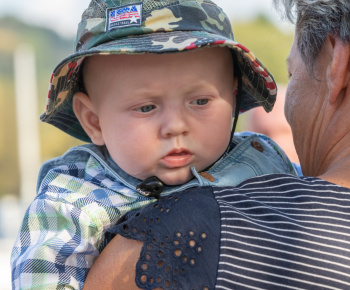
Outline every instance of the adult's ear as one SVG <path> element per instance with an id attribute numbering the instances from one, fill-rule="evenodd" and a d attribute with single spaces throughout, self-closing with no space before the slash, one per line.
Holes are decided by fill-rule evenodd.
<path id="1" fill-rule="evenodd" d="M 99 124 L 99 119 L 94 106 L 90 98 L 85 94 L 81 92 L 77 92 L 73 97 L 73 110 L 81 125 L 90 138 L 94 144 L 99 145 L 104 145 L 104 141 L 100 125 Z"/>
<path id="2" fill-rule="evenodd" d="M 324 44 L 327 49 L 326 51 L 330 53 L 331 60 L 327 69 L 327 79 L 329 91 L 329 102 L 334 105 L 338 100 L 341 95 L 341 91 L 349 86 L 350 76 L 350 44 L 343 42 L 339 37 L 328 36 Z"/>

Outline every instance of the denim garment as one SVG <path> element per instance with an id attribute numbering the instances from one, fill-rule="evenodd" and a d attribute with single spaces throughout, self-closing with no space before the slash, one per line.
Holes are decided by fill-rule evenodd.
<path id="1" fill-rule="evenodd" d="M 198 186 L 235 186 L 249 178 L 266 174 L 279 173 L 283 173 L 295 175 L 301 175 L 300 168 L 298 165 L 292 164 L 282 149 L 271 139 L 264 135 L 247 132 L 236 133 L 232 141 L 234 145 L 233 149 L 226 153 L 213 165 L 205 172 L 209 174 L 200 174 L 194 166 L 190 167 L 195 178 L 185 184 L 174 186 L 165 186 L 162 195 L 167 195 L 179 191 Z M 60 166 L 80 162 L 86 162 L 90 157 L 94 157 L 103 168 L 108 175 L 129 189 L 135 191 L 136 187 L 141 181 L 131 176 L 122 170 L 111 158 L 105 146 L 97 146 L 92 144 L 74 147 L 69 150 L 61 157 L 50 160 L 43 164 L 39 173 L 37 188 L 38 193 L 42 181 L 50 170 Z M 252 144 L 260 144 L 259 150 L 255 148 Z"/>
<path id="2" fill-rule="evenodd" d="M 93 262 L 98 256 L 108 241 L 106 234 L 117 222 L 122 216 L 144 207 L 155 202 L 154 198 L 142 196 L 135 192 L 135 188 L 141 181 L 130 176 L 120 169 L 110 157 L 106 148 L 88 144 L 71 149 L 61 157 L 46 162 L 42 167 L 39 175 L 37 195 L 25 214 L 22 225 L 14 246 L 11 259 L 13 284 L 15 289 L 36 287 L 42 289 L 57 288 L 57 285 L 78 289 L 82 289 L 87 274 Z M 200 186 L 235 186 L 244 180 L 261 174 L 276 173 L 296 174 L 294 168 L 281 149 L 269 138 L 248 133 L 235 135 L 233 142 L 233 148 L 205 172 L 199 173 L 192 167 L 194 177 L 190 182 L 178 186 L 166 187 L 162 195 L 167 195 L 173 192 Z M 46 273 L 49 268 L 51 273 Z"/>

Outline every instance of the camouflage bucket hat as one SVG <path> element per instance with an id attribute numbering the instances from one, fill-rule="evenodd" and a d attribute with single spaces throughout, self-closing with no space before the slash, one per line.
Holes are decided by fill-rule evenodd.
<path id="1" fill-rule="evenodd" d="M 241 107 L 241 113 L 258 106 L 263 106 L 266 112 L 271 111 L 275 102 L 277 91 L 275 82 L 272 76 L 265 67 L 247 48 L 235 41 L 229 20 L 221 8 L 209 0 L 92 0 L 89 6 L 84 12 L 79 26 L 75 43 L 75 52 L 64 60 L 55 68 L 51 78 L 46 112 L 41 115 L 41 120 L 57 127 L 67 133 L 83 141 L 91 142 L 74 114 L 72 106 L 73 95 L 81 89 L 81 69 L 84 58 L 93 55 L 152 53 L 168 53 L 181 52 L 209 46 L 217 46 L 228 47 L 237 57 L 238 65 L 242 75 L 243 89 Z"/>

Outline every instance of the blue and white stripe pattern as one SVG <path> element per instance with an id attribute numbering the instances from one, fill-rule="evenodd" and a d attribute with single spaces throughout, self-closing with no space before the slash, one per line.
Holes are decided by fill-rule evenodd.
<path id="1" fill-rule="evenodd" d="M 235 188 L 214 188 L 214 193 L 221 211 L 221 246 L 216 289 L 350 289 L 350 189 L 329 183 L 320 179 L 308 177 L 299 178 L 288 175 L 267 175 L 247 180 Z"/>

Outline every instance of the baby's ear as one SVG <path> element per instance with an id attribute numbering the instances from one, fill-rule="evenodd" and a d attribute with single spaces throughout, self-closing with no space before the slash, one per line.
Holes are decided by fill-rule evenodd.
<path id="1" fill-rule="evenodd" d="M 101 128 L 99 124 L 99 119 L 95 107 L 92 102 L 90 98 L 85 94 L 81 92 L 77 92 L 73 97 L 73 108 L 74 112 L 80 123 L 83 128 L 94 144 L 103 146 L 105 144 L 103 138 Z"/>

